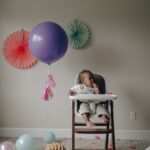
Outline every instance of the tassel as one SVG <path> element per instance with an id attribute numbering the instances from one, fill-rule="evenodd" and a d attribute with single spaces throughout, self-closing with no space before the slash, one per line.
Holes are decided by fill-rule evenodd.
<path id="1" fill-rule="evenodd" d="M 50 86 L 54 88 L 56 85 L 56 83 L 52 75 L 50 74 L 48 74 L 48 82 L 50 85 Z"/>
<path id="2" fill-rule="evenodd" d="M 55 97 L 54 96 L 52 89 L 53 88 L 56 86 L 56 83 L 52 75 L 50 74 L 48 74 L 48 75 L 45 87 L 42 94 L 42 100 L 43 98 L 46 102 L 47 101 L 49 100 L 49 96 L 51 98 Z"/>
<path id="3" fill-rule="evenodd" d="M 48 90 L 49 89 L 45 88 L 42 94 L 42 99 L 46 100 L 47 102 L 49 99 L 48 94 Z"/>

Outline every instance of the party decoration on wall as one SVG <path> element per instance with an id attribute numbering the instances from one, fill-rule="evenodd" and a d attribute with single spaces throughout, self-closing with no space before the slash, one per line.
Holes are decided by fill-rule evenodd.
<path id="1" fill-rule="evenodd" d="M 4 141 L 4 142 L 0 144 L 0 150 L 15 150 L 15 146 L 14 143 L 13 143 L 9 141 Z"/>
<path id="2" fill-rule="evenodd" d="M 67 36 L 63 28 L 59 25 L 53 22 L 48 21 L 46 22 L 41 23 L 34 27 L 30 34 L 29 39 L 29 47 L 33 56 L 34 56 L 41 61 L 45 63 L 50 65 L 50 64 L 55 62 L 64 56 L 67 50 L 68 46 L 68 41 Z"/>
<path id="3" fill-rule="evenodd" d="M 25 134 L 21 136 L 17 139 L 16 144 L 16 150 L 35 150 L 35 141 L 33 137 L 29 134 Z"/>
<path id="4" fill-rule="evenodd" d="M 44 135 L 44 139 L 45 143 L 50 144 L 54 142 L 56 138 L 54 133 L 53 132 L 49 132 Z"/>
<path id="5" fill-rule="evenodd" d="M 17 31 L 12 33 L 8 36 L 4 42 L 3 47 L 3 52 L 4 56 L 8 63 L 15 67 L 19 69 L 26 69 L 33 66 L 37 62 L 36 58 L 33 57 L 29 49 L 28 44 L 29 32 L 23 29 L 19 30 L 21 31 Z"/>
<path id="6" fill-rule="evenodd" d="M 89 29 L 87 25 L 83 22 L 78 20 L 75 20 L 73 21 L 69 24 L 66 26 L 66 31 L 68 38 L 69 42 L 69 46 L 76 49 L 81 48 L 88 42 L 90 36 L 89 31 Z"/>
<path id="7" fill-rule="evenodd" d="M 45 150 L 66 150 L 66 149 L 61 143 L 55 142 L 57 143 L 47 144 Z"/>
<path id="8" fill-rule="evenodd" d="M 52 89 L 53 88 L 56 86 L 56 83 L 52 75 L 50 74 L 48 74 L 46 82 L 45 87 L 42 94 L 42 99 L 46 100 L 47 101 L 49 100 L 49 96 L 51 98 L 55 97 L 54 96 Z"/>

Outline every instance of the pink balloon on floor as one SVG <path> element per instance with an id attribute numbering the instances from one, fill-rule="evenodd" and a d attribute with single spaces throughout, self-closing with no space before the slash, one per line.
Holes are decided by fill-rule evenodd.
<path id="1" fill-rule="evenodd" d="M 0 150 L 15 150 L 15 146 L 12 142 L 8 141 L 6 141 L 0 144 Z"/>

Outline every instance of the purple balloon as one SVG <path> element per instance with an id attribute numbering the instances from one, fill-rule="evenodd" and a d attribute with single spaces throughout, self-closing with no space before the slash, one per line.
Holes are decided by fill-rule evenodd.
<path id="1" fill-rule="evenodd" d="M 51 22 L 47 21 L 37 25 L 37 26 L 34 27 L 30 34 L 29 39 L 29 48 L 33 56 L 34 56 L 41 61 L 45 63 L 50 64 L 58 60 L 64 56 L 67 50 L 68 46 L 68 41 L 67 36 L 65 32 L 61 26 L 53 22 Z"/>

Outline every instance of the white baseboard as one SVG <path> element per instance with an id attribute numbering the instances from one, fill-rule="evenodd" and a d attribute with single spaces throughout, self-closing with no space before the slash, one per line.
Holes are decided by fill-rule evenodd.
<path id="1" fill-rule="evenodd" d="M 130 139 L 145 140 L 149 140 L 150 138 L 150 130 L 116 130 L 115 134 L 116 132 L 116 138 L 119 139 Z"/>
<path id="2" fill-rule="evenodd" d="M 0 137 L 18 137 L 24 134 L 30 134 L 35 137 L 44 137 L 45 133 L 51 131 L 55 133 L 56 138 L 71 138 L 71 129 L 50 129 L 32 128 L 0 128 Z M 150 138 L 150 130 L 117 130 L 115 131 L 116 139 L 132 139 L 145 140 L 149 140 Z M 87 138 L 92 139 L 96 136 L 94 135 L 84 135 L 78 134 L 77 133 L 76 138 Z M 104 135 L 100 135 L 101 138 L 104 138 Z"/>

